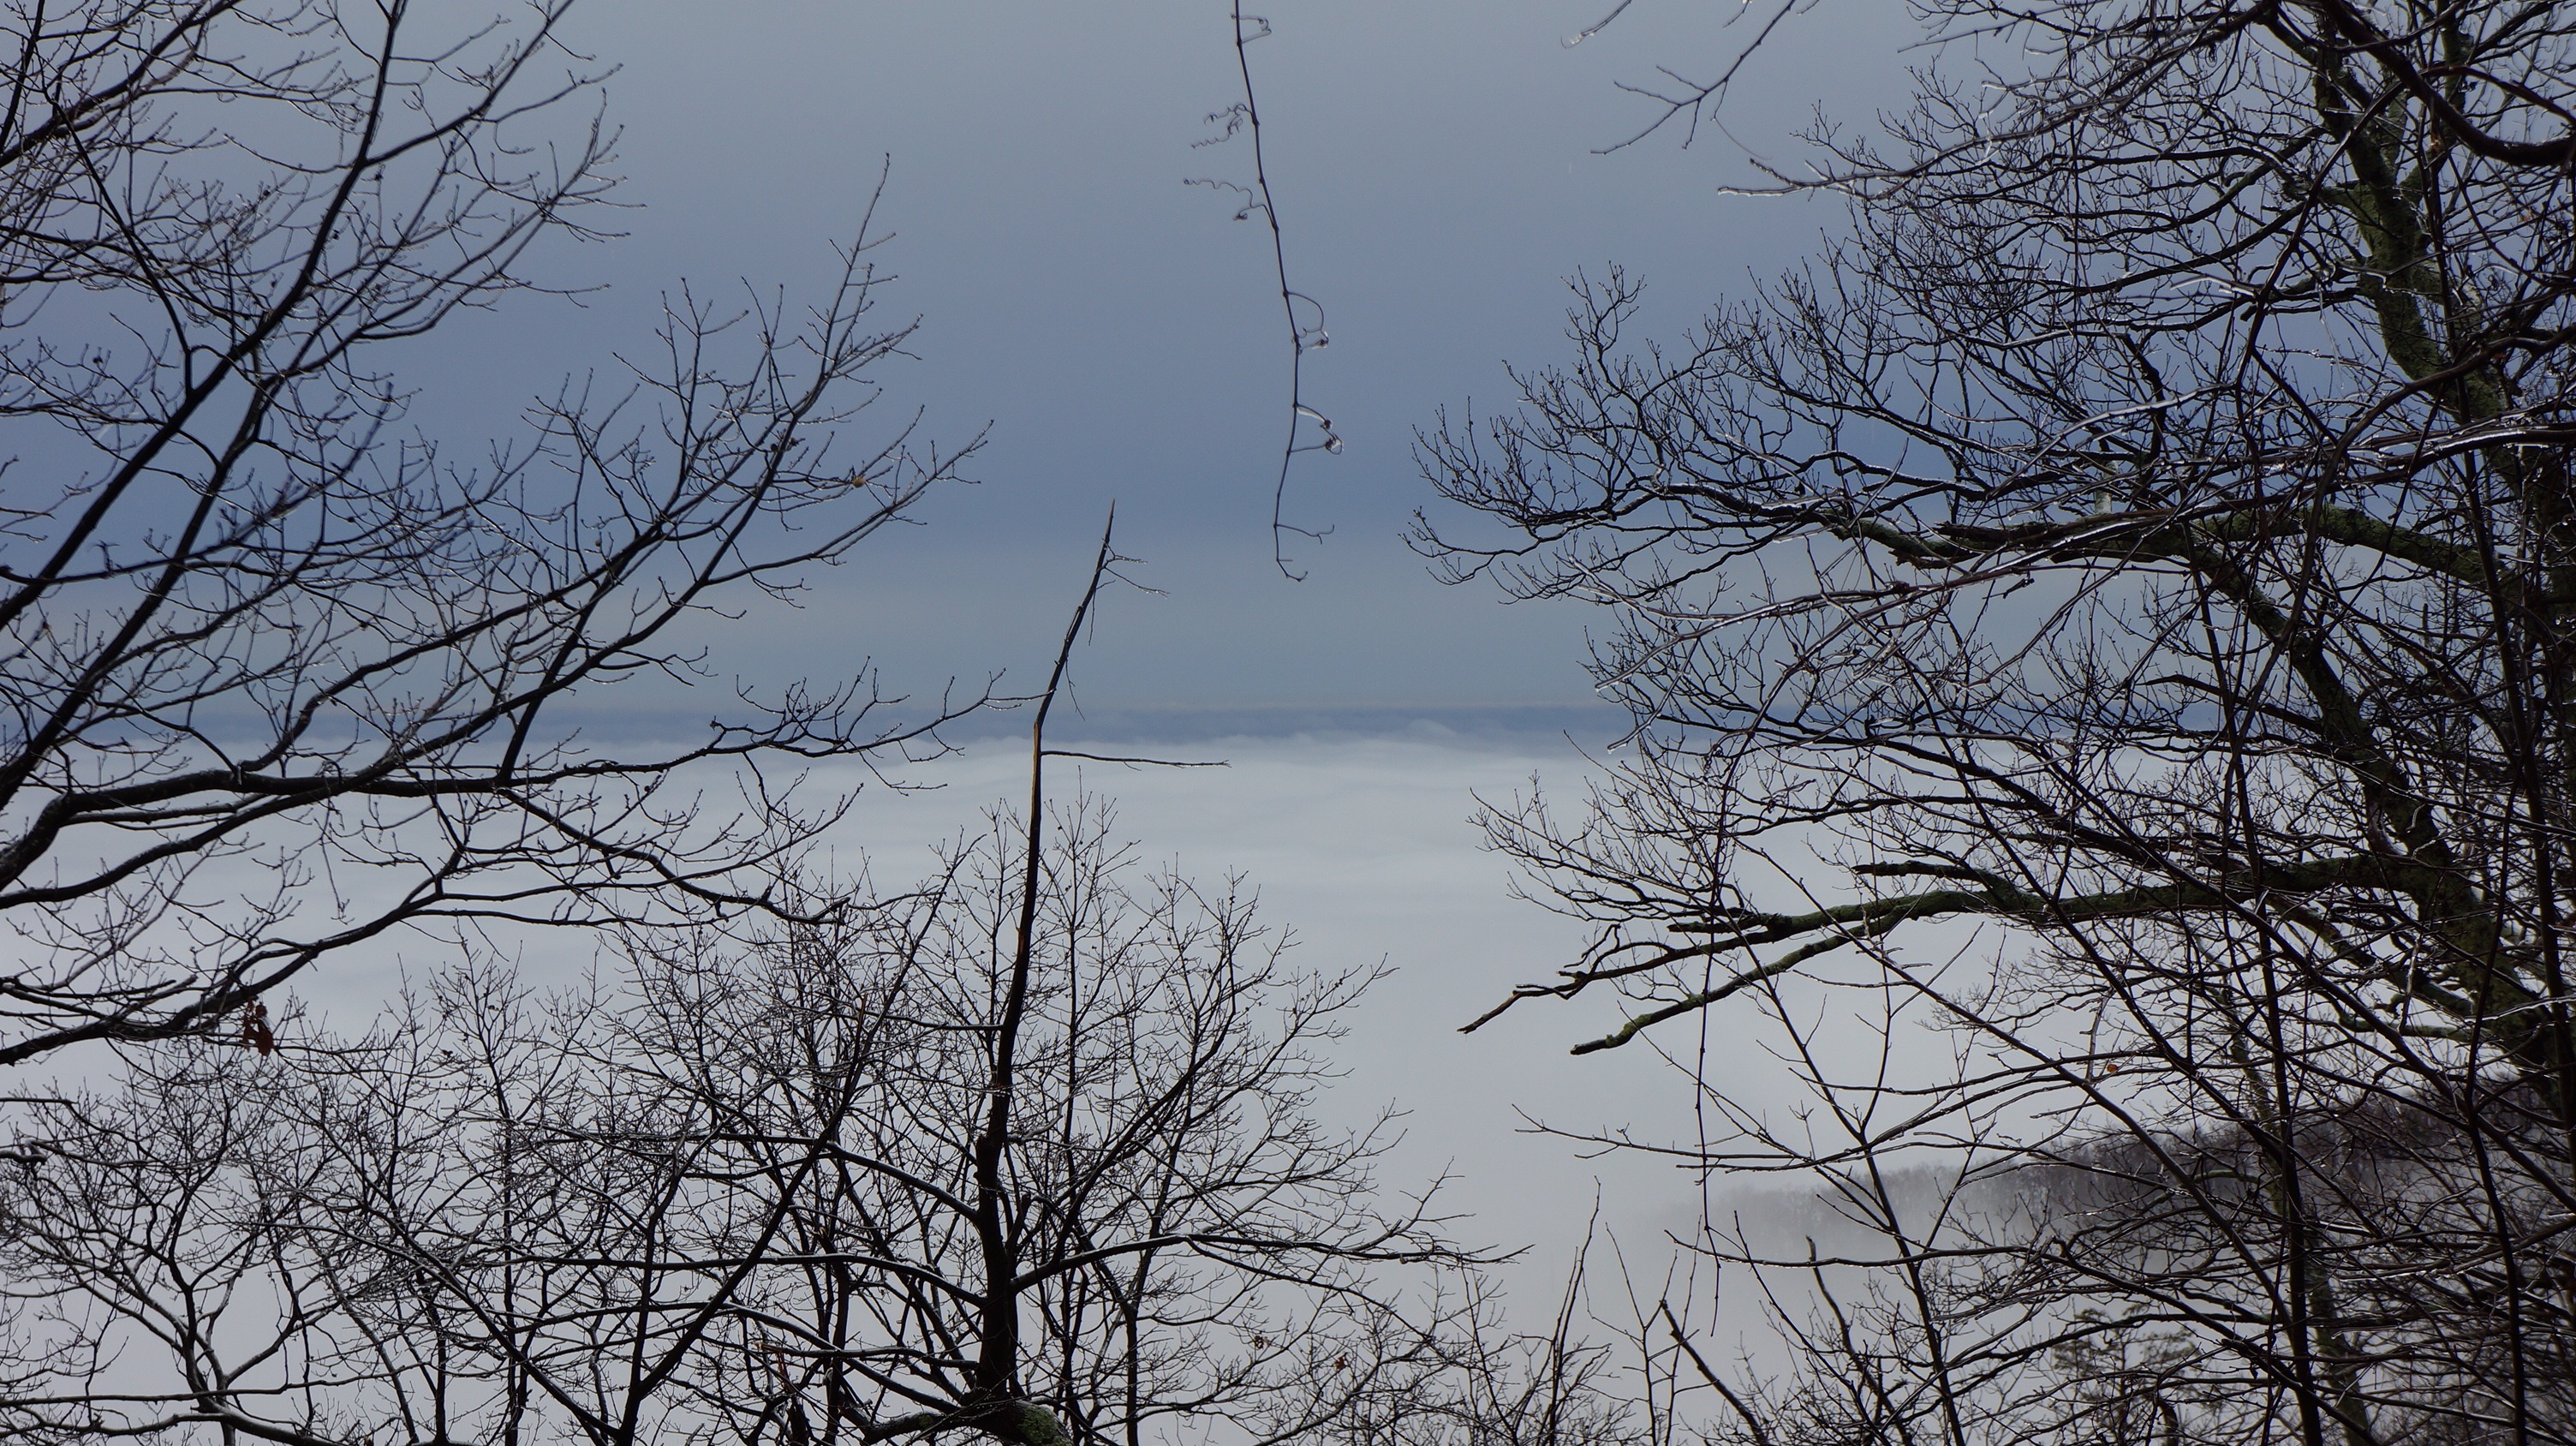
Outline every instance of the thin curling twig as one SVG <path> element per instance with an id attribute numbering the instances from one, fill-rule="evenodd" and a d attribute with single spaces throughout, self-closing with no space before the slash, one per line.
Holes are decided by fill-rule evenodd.
<path id="1" fill-rule="evenodd" d="M 1257 98 L 1249 62 L 1248 44 L 1271 33 L 1266 18 L 1245 16 L 1239 0 L 1230 9 L 1243 98 L 1230 114 L 1218 113 L 1230 121 L 1224 134 L 1229 137 L 1238 127 L 1249 135 L 1253 159 L 1252 199 L 1236 216 L 1245 220 L 1256 210 L 1268 226 L 1278 284 L 1291 341 L 1290 420 L 1274 487 L 1272 526 L 1275 564 L 1290 581 L 1303 581 L 1306 575 L 1291 564 L 1284 539 L 1290 534 L 1320 542 L 1332 529 L 1313 530 L 1286 522 L 1284 512 L 1286 486 L 1296 454 L 1319 449 L 1338 454 L 1344 445 L 1329 419 L 1307 402 L 1303 392 L 1303 359 L 1306 352 L 1329 344 L 1320 303 L 1292 287 L 1285 258 L 1284 235 L 1277 216 L 1267 172 Z M 1299 437 L 1310 417 L 1322 434 L 1320 440 L 1300 444 Z M 1312 311 L 1313 325 L 1300 323 L 1298 307 L 1301 302 Z M 1246 33 L 1247 18 L 1258 28 Z"/>

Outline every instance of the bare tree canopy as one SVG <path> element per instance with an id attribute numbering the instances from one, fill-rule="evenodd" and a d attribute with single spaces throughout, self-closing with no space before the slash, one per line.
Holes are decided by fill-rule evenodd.
<path id="1" fill-rule="evenodd" d="M 949 475 L 957 458 L 915 451 L 903 423 L 854 448 L 833 429 L 870 402 L 869 366 L 898 352 L 910 328 L 874 325 L 865 225 L 850 236 L 837 289 L 812 305 L 666 300 L 656 349 L 632 366 L 570 383 L 483 457 L 407 432 L 399 344 L 533 287 L 525 261 L 543 237 L 582 235 L 608 190 L 611 133 L 587 106 L 599 70 L 558 39 L 568 0 L 483 9 L 314 0 L 15 0 L 0 16 L 0 48 L 13 58 L 0 125 L 0 414 L 8 418 L 6 510 L 0 528 L 0 911 L 15 943 L 0 980 L 0 1063 L 25 1061 L 76 1040 L 153 1038 L 212 1028 L 318 958 L 394 929 L 699 920 L 769 903 L 777 862 L 828 816 L 758 782 L 760 760 L 844 756 L 889 742 L 860 669 L 769 698 L 728 694 L 698 736 L 647 745 L 585 736 L 566 704 L 622 677 L 723 681 L 677 633 L 694 616 L 791 591 Z M 742 803 L 719 807 L 672 783 L 675 771 L 713 760 L 747 767 Z"/>
<path id="2" fill-rule="evenodd" d="M 2094 0 L 2030 10 L 1970 1 L 1917 6 L 1932 40 L 1916 97 L 1873 138 L 1821 126 L 1807 136 L 1820 169 L 1780 184 L 1848 198 L 1848 235 L 1669 346 L 1633 339 L 1639 285 L 1619 272 L 1579 287 L 1570 364 L 1521 372 L 1518 410 L 1426 436 L 1425 469 L 1451 502 L 1418 536 L 1457 576 L 1489 575 L 1520 596 L 1589 599 L 1617 619 L 1596 674 L 1636 715 L 1636 751 L 1579 816 L 1531 800 L 1492 812 L 1492 835 L 1598 936 L 1584 957 L 1514 999 L 1617 991 L 1629 1017 L 1584 1046 L 1696 1050 L 1763 1030 L 1814 1096 L 1802 1120 L 1712 1093 L 1703 1165 L 1802 1170 L 1868 1238 L 1869 1287 L 1815 1265 L 1833 1306 L 1800 1330 L 1807 1370 L 1725 1413 L 1749 1440 L 2568 1440 L 2575 1432 L 2576 1023 L 2565 956 L 2576 854 L 2576 329 L 2576 25 L 2552 4 Z M 1836 986 L 1882 1047 L 1817 1026 L 1818 990 Z M 1664 92 L 1675 119 L 1715 102 L 1723 83 Z M 1908 1021 L 1951 1032 L 1930 1069 Z M 1710 1249 L 1749 1262 L 1765 1248 L 1712 1236 Z"/>
<path id="3" fill-rule="evenodd" d="M 332 1446 L 542 1439 L 854 1446 L 967 1433 L 1016 1446 L 1144 1442 L 1219 1426 L 1253 1444 L 1425 1418 L 1403 1438 L 1436 1446 L 1462 1427 L 1560 1417 L 1607 1442 L 1627 1413 L 1597 1388 L 1600 1352 L 1505 1337 L 1472 1253 L 1450 1244 L 1429 1188 L 1385 1200 L 1373 1171 L 1395 1140 L 1392 1110 L 1353 1130 L 1316 1118 L 1342 1015 L 1384 968 L 1296 969 L 1237 879 L 1214 888 L 1141 866 L 1100 802 L 1047 810 L 1047 723 L 1084 623 L 1119 562 L 1108 531 L 1032 715 L 1028 815 L 991 814 L 917 887 L 885 897 L 807 877 L 770 907 L 680 929 L 622 926 L 617 975 L 542 994 L 486 960 L 442 971 L 359 1038 L 254 1014 L 244 1033 L 115 1041 L 116 1070 L 73 1092 L 12 1098 L 0 1188 L 0 1432 L 38 1444 L 122 1437 Z"/>
<path id="4" fill-rule="evenodd" d="M 1002 1442 L 1140 1441 L 1221 1417 L 1258 1439 L 1294 1440 L 1420 1371 L 1426 1332 L 1394 1308 L 1410 1287 L 1372 1274 L 1391 1262 L 1462 1263 L 1417 1198 L 1377 1204 L 1370 1170 L 1392 1135 L 1328 1129 L 1312 1113 L 1340 1016 L 1375 974 L 1293 968 L 1242 892 L 1142 867 L 1100 804 L 1078 804 L 1052 820 L 1039 850 L 1032 966 L 1015 992 L 1022 830 L 998 816 L 919 887 L 840 923 L 651 935 L 591 989 L 540 995 L 488 966 L 447 972 L 361 1039 L 290 1030 L 272 1053 L 207 1039 L 131 1049 L 132 1083 L 25 1115 L 0 1195 L 0 1263 L 18 1299 L 0 1429 L 32 1442 L 222 1432 L 287 1443 L 498 1440 L 866 1442 L 969 1429 Z M 983 1121 L 998 1090 L 1018 1121 L 990 1159 Z"/>

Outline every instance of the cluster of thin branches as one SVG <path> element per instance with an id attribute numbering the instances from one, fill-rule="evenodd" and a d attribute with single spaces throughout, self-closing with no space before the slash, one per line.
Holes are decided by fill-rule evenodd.
<path id="1" fill-rule="evenodd" d="M 787 859 L 834 811 L 761 779 L 760 766 L 902 748 L 949 708 L 886 724 L 864 674 L 721 703 L 648 743 L 583 736 L 620 680 L 724 681 L 681 632 L 693 619 L 793 592 L 952 475 L 958 458 L 914 445 L 905 423 L 856 448 L 837 431 L 876 397 L 870 369 L 901 351 L 910 327 L 874 324 L 874 239 L 861 219 L 834 286 L 802 315 L 777 300 L 722 307 L 681 289 L 633 365 L 566 384 L 479 458 L 408 430 L 403 347 L 457 315 L 537 289 L 549 238 L 586 238 L 609 195 L 612 131 L 583 107 L 602 71 L 564 45 L 565 0 L 483 11 L 333 0 L 22 0 L 0 12 L 0 47 L 11 59 L 0 118 L 0 425 L 7 427 L 8 497 L 0 524 L 0 916 L 14 945 L 0 982 L 0 1064 L 86 1041 L 171 1037 L 215 1028 L 320 957 L 406 929 L 465 937 L 496 928 L 706 919 L 764 906 Z M 723 808 L 686 774 L 707 765 L 741 770 L 743 803 Z"/>
<path id="2" fill-rule="evenodd" d="M 285 1442 L 517 1440 L 563 1432 L 590 1441 L 868 1442 L 970 1427 L 1001 1441 L 1138 1441 L 1204 1418 L 1274 1441 L 1306 1435 L 1390 1386 L 1451 1307 L 1406 1313 L 1403 1285 L 1371 1278 L 1388 1262 L 1460 1261 L 1422 1199 L 1380 1214 L 1369 1171 L 1391 1135 L 1327 1129 L 1311 1113 L 1338 1017 L 1373 975 L 1292 969 L 1238 888 L 1210 890 L 1140 866 L 1099 805 L 1057 815 L 1038 850 L 1036 954 L 1015 992 L 1021 827 L 998 815 L 918 887 L 843 922 L 637 938 L 613 979 L 542 994 L 489 965 L 438 974 L 365 1035 L 338 1039 L 284 1018 L 271 1047 L 204 1039 L 129 1050 L 126 1077 L 26 1114 L 0 1192 L 0 1273 L 9 1281 L 12 1382 L 0 1419 L 15 1440 L 216 1434 Z M 995 1090 L 1018 1107 L 998 1151 L 985 1130 Z"/>
<path id="3" fill-rule="evenodd" d="M 1597 936 L 1583 958 L 1514 999 L 1617 993 L 1628 1017 L 1586 1047 L 1660 1047 L 1698 1079 L 1711 1129 L 1682 1153 L 1707 1168 L 1801 1173 L 1844 1217 L 1818 1244 L 1711 1225 L 1708 1250 L 1805 1279 L 1776 1297 L 1796 1362 L 1719 1412 L 1723 1430 L 1769 1440 L 2566 1440 L 2576 1432 L 2576 1003 L 2564 958 L 2576 845 L 2576 204 L 2576 30 L 2559 7 L 2466 0 L 2086 0 L 2034 11 L 1969 2 L 1918 7 L 1933 43 L 1918 97 L 1873 139 L 1815 130 L 1816 176 L 1783 184 L 1847 198 L 1849 234 L 1671 347 L 1631 337 L 1639 286 L 1623 273 L 1578 288 L 1572 364 L 1523 372 L 1519 412 L 1426 436 L 1424 465 L 1455 513 L 1418 536 L 1455 573 L 1610 610 L 1596 674 L 1636 715 L 1635 751 L 1579 813 L 1533 798 L 1491 810 L 1492 837 Z M 1703 1070 L 1714 1039 L 1767 1038 L 1809 1099 L 1794 1115 L 1720 1089 Z"/>

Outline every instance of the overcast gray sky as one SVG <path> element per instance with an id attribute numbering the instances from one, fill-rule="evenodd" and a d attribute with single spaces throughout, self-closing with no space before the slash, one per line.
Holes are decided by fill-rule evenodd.
<path id="1" fill-rule="evenodd" d="M 1250 178 L 1247 142 L 1192 148 L 1238 91 L 1226 7 L 1217 3 L 876 3 L 872 0 L 621 0 L 578 10 L 577 38 L 609 66 L 608 119 L 621 130 L 625 238 L 543 257 L 549 280 L 605 287 L 582 304 L 525 302 L 444 330 L 424 418 L 506 417 L 517 398 L 647 337 L 658 294 L 684 276 L 703 294 L 739 297 L 741 283 L 812 290 L 888 161 L 885 316 L 922 317 L 918 363 L 888 371 L 886 415 L 920 405 L 928 435 L 956 440 L 992 424 L 974 487 L 837 573 L 806 616 L 734 629 L 715 640 L 729 662 L 755 674 L 877 657 L 902 686 L 1031 666 L 1052 642 L 1107 503 L 1119 502 L 1122 545 L 1168 598 L 1117 600 L 1082 671 L 1085 705 L 1110 715 L 1220 713 L 1226 730 L 1287 731 L 1326 711 L 1367 723 L 1473 714 L 1558 728 L 1590 695 L 1579 667 L 1584 619 L 1564 609 L 1504 608 L 1488 588 L 1440 589 L 1396 536 L 1424 495 L 1410 439 L 1437 411 L 1506 401 L 1505 364 L 1558 357 L 1567 274 L 1618 260 L 1649 279 L 1652 322 L 1670 335 L 1722 292 L 1794 258 L 1836 215 L 1828 206 L 1720 195 L 1753 173 L 1726 135 L 1670 136 L 1599 156 L 1651 113 L 1616 84 L 1712 70 L 1747 37 L 1733 5 L 1642 0 L 1602 36 L 1568 48 L 1605 0 L 1338 0 L 1267 5 L 1274 36 L 1251 47 L 1293 280 L 1325 305 L 1332 345 L 1310 358 L 1309 395 L 1349 441 L 1344 454 L 1302 456 L 1292 479 L 1291 516 L 1334 533 L 1299 552 L 1310 580 L 1288 584 L 1270 566 L 1269 491 L 1285 417 L 1287 350 L 1262 229 L 1187 177 Z M 1861 117 L 1897 83 L 1899 31 L 1863 36 L 1882 5 L 1850 5 L 1789 27 L 1733 96 L 1724 119 L 1735 138 L 1778 152 L 1819 99 Z"/>

